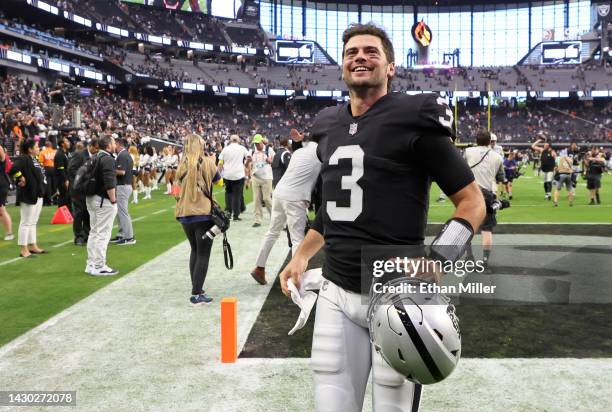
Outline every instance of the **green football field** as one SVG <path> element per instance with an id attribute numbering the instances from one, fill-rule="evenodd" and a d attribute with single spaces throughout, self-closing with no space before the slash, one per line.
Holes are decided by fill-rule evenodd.
<path id="1" fill-rule="evenodd" d="M 32 259 L 18 258 L 19 250 L 16 240 L 8 242 L 0 240 L 0 322 L 0 346 L 20 335 L 120 277 L 126 274 L 186 239 L 180 225 L 174 218 L 174 199 L 160 191 L 154 191 L 152 200 L 140 200 L 138 205 L 130 204 L 130 213 L 132 217 L 137 244 L 129 246 L 109 245 L 107 259 L 109 265 L 119 270 L 119 276 L 111 277 L 92 277 L 84 273 L 87 253 L 86 248 L 73 245 L 72 225 L 51 225 L 50 222 L 56 207 L 43 207 L 38 226 L 38 245 L 51 253 Z M 8 209 L 12 217 L 16 238 L 19 222 L 19 209 L 11 205 Z M 223 189 L 215 189 L 216 199 L 220 204 L 224 205 Z M 251 195 L 250 191 L 246 193 L 246 201 L 250 203 Z"/>
<path id="2" fill-rule="evenodd" d="M 19 251 L 16 241 L 0 241 L 0 325 L 0 345 L 5 344 L 108 284 L 185 240 L 183 232 L 173 216 L 173 199 L 162 194 L 161 190 L 153 193 L 153 198 L 130 207 L 138 244 L 131 246 L 110 245 L 108 251 L 108 263 L 120 271 L 120 276 L 108 278 L 98 278 L 85 275 L 86 249 L 72 245 L 72 225 L 53 225 L 49 223 L 56 208 L 44 207 L 38 226 L 38 244 L 52 253 L 32 259 L 17 259 Z M 564 192 L 558 208 L 553 208 L 552 203 L 544 200 L 541 179 L 528 174 L 516 181 L 511 209 L 500 211 L 498 218 L 500 223 L 612 223 L 612 198 L 608 189 L 612 183 L 612 175 L 604 176 L 601 193 L 602 205 L 588 206 L 588 194 L 584 181 L 579 181 L 574 207 L 568 207 Z M 435 202 L 440 190 L 434 186 L 431 193 L 430 222 L 445 222 L 452 213 L 452 206 L 449 200 L 443 203 Z M 7 209 L 12 217 L 15 235 L 19 225 L 19 209 L 12 206 Z M 219 191 L 216 198 L 223 204 L 223 194 Z M 250 191 L 246 196 L 247 203 L 251 198 Z"/>

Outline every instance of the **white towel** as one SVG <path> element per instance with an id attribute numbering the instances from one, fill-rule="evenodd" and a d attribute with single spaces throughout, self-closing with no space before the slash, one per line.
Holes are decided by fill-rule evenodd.
<path id="1" fill-rule="evenodd" d="M 308 320 L 310 313 L 316 302 L 318 295 L 315 291 L 319 290 L 324 280 L 321 268 L 307 270 L 302 276 L 300 280 L 300 285 L 299 292 L 294 284 L 292 279 L 289 279 L 288 284 L 288 288 L 291 293 L 291 299 L 301 310 L 297 320 L 293 328 L 288 333 L 288 335 L 292 335 L 298 330 L 304 327 L 304 326 Z"/>

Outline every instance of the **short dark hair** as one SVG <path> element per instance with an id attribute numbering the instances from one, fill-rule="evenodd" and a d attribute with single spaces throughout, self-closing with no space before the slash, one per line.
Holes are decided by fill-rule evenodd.
<path id="1" fill-rule="evenodd" d="M 27 154 L 29 150 L 34 148 L 34 146 L 38 143 L 33 139 L 26 139 L 21 143 L 20 147 L 20 151 L 22 155 L 23 155 Z"/>
<path id="2" fill-rule="evenodd" d="M 279 140 L 279 145 L 282 147 L 287 147 L 289 144 L 289 139 L 285 137 L 281 137 Z"/>
<path id="3" fill-rule="evenodd" d="M 383 50 L 389 63 L 395 63 L 393 44 L 385 31 L 373 23 L 368 23 L 364 24 L 358 23 L 353 23 L 344 31 L 342 37 L 343 45 L 342 56 L 344 57 L 345 46 L 352 37 L 359 35 L 372 35 L 381 39 Z"/>
<path id="4" fill-rule="evenodd" d="M 342 54 L 342 59 L 344 59 L 345 47 L 349 40 L 353 37 L 359 35 L 372 35 L 380 38 L 386 58 L 389 63 L 395 63 L 394 47 L 390 39 L 385 30 L 375 24 L 370 22 L 365 24 L 359 23 L 353 23 L 343 32 L 342 39 L 343 43 Z M 391 86 L 392 79 L 390 78 L 387 84 L 388 91 Z"/>
<path id="5" fill-rule="evenodd" d="M 93 137 L 89 140 L 88 145 L 89 146 L 94 147 L 98 147 L 99 145 L 99 139 L 95 137 Z"/>
<path id="6" fill-rule="evenodd" d="M 486 146 L 490 145 L 491 141 L 491 136 L 490 132 L 485 129 L 479 129 L 476 134 L 476 141 L 477 145 L 482 146 Z"/>
<path id="7" fill-rule="evenodd" d="M 120 137 L 116 139 L 115 140 L 116 143 L 121 145 L 122 147 L 127 148 L 128 146 L 127 140 L 124 138 Z"/>
<path id="8" fill-rule="evenodd" d="M 106 136 L 102 136 L 99 140 L 99 148 L 103 150 L 105 150 L 109 147 L 113 140 L 114 139 L 110 136 L 104 135 Z"/>

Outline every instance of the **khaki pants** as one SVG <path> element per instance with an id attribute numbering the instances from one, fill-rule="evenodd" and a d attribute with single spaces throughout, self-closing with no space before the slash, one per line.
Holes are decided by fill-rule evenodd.
<path id="1" fill-rule="evenodd" d="M 272 179 L 263 179 L 253 176 L 252 182 L 253 194 L 254 207 L 255 215 L 255 223 L 261 224 L 262 218 L 262 199 L 265 204 L 267 211 L 271 214 L 272 202 Z"/>
<path id="2" fill-rule="evenodd" d="M 271 250 L 283 229 L 287 225 L 290 235 L 292 247 L 292 256 L 296 252 L 299 245 L 304 239 L 307 220 L 307 210 L 310 202 L 304 200 L 300 201 L 288 201 L 274 198 L 270 225 L 261 246 L 256 265 L 259 267 L 265 267 Z"/>
<path id="3" fill-rule="evenodd" d="M 96 268 L 100 268 L 106 265 L 106 258 L 108 243 L 111 238 L 113 225 L 117 212 L 117 204 L 111 204 L 109 200 L 96 195 L 86 197 L 87 208 L 90 216 L 90 222 L 91 226 L 87 245 L 88 265 Z"/>

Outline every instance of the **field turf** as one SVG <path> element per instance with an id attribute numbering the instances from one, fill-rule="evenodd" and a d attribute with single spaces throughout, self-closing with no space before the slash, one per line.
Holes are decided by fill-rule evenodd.
<path id="1" fill-rule="evenodd" d="M 86 248 L 73 245 L 72 225 L 53 225 L 49 224 L 56 207 L 44 207 L 39 220 L 38 229 L 38 245 L 51 253 L 32 259 L 17 258 L 19 251 L 16 241 L 0 241 L 0 337 L 0 346 L 38 325 L 101 288 L 126 274 L 186 239 L 179 223 L 175 220 L 173 206 L 176 201 L 161 190 L 153 192 L 152 200 L 140 200 L 138 205 L 130 204 L 130 213 L 132 217 L 137 244 L 129 246 L 109 245 L 107 259 L 109 266 L 118 269 L 121 274 L 111 277 L 97 277 L 89 276 L 84 273 L 87 253 Z M 12 218 L 16 238 L 19 222 L 19 209 L 12 206 L 8 208 Z M 216 199 L 224 206 L 223 190 L 216 189 Z M 245 201 L 250 202 L 252 192 L 248 191 Z"/>
<path id="2" fill-rule="evenodd" d="M 153 199 L 129 207 L 133 219 L 138 244 L 131 246 L 110 245 L 108 251 L 108 263 L 120 271 L 119 277 L 98 278 L 85 275 L 86 249 L 72 245 L 72 225 L 49 225 L 51 218 L 55 211 L 55 207 L 44 207 L 38 226 L 38 244 L 52 253 L 32 259 L 17 259 L 19 251 L 16 241 L 7 242 L 0 240 L 0 326 L 0 346 L 29 330 L 99 289 L 183 241 L 185 237 L 173 214 L 174 199 L 162 194 L 161 190 L 153 193 Z M 612 185 L 612 175 L 604 176 L 601 193 L 602 205 L 588 206 L 588 194 L 584 181 L 579 181 L 573 208 L 568 207 L 565 192 L 561 196 L 560 206 L 556 208 L 543 199 L 542 181 L 530 172 L 516 181 L 511 209 L 500 211 L 498 217 L 499 223 L 612 223 L 612 196 L 609 189 Z M 430 222 L 445 222 L 453 211 L 450 200 L 440 203 L 435 202 L 440 190 L 434 186 L 431 193 Z M 19 224 L 19 209 L 12 206 L 7 209 L 12 217 L 15 235 Z M 223 204 L 223 195 L 219 192 L 216 197 Z M 246 201 L 250 203 L 251 195 L 249 191 L 246 195 Z"/>

